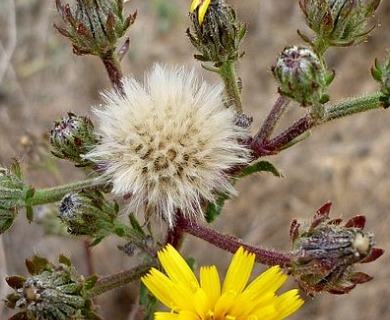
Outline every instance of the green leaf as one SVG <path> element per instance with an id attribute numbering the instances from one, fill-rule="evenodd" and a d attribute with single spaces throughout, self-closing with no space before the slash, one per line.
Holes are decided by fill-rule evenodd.
<path id="1" fill-rule="evenodd" d="M 50 265 L 49 261 L 46 258 L 35 255 L 34 255 L 32 259 L 26 259 L 25 262 L 28 272 L 32 275 L 36 275 L 42 272 L 51 266 Z"/>
<path id="2" fill-rule="evenodd" d="M 29 223 L 31 223 L 33 220 L 34 216 L 33 207 L 31 205 L 27 205 L 26 208 L 26 216 Z"/>
<path id="3" fill-rule="evenodd" d="M 282 147 L 280 150 L 285 150 L 302 141 L 309 137 L 311 135 L 310 131 L 307 131 L 305 132 L 294 139 Z"/>
<path id="4" fill-rule="evenodd" d="M 35 188 L 34 188 L 30 186 L 26 189 L 28 190 L 25 190 L 25 200 L 27 200 L 33 197 L 35 193 Z"/>
<path id="5" fill-rule="evenodd" d="M 4 221 L 5 222 L 0 221 L 0 235 L 2 234 L 12 226 L 14 219 L 15 218 L 10 218 L 12 219 L 8 219 Z"/>
<path id="6" fill-rule="evenodd" d="M 94 275 L 91 276 L 85 279 L 84 284 L 84 289 L 86 290 L 90 290 L 94 287 L 97 282 L 99 278 L 98 276 Z"/>
<path id="7" fill-rule="evenodd" d="M 73 266 L 72 265 L 72 262 L 71 261 L 68 257 L 62 254 L 60 254 L 59 259 L 58 258 L 59 263 L 63 264 L 69 267 Z"/>
<path id="8" fill-rule="evenodd" d="M 224 205 L 226 200 L 230 198 L 228 194 L 224 193 L 225 194 L 221 194 L 215 202 L 209 203 L 209 204 L 205 213 L 205 218 L 208 223 L 212 223 L 220 214 Z"/>
<path id="9" fill-rule="evenodd" d="M 193 272 L 196 269 L 197 261 L 196 262 L 195 258 L 191 257 L 189 257 L 185 259 L 186 262 Z"/>
<path id="10" fill-rule="evenodd" d="M 11 172 L 13 172 L 18 178 L 22 179 L 22 172 L 20 164 L 16 159 L 12 164 L 11 167 Z"/>
<path id="11" fill-rule="evenodd" d="M 248 166 L 244 169 L 241 172 L 238 177 L 243 178 L 257 172 L 269 172 L 273 174 L 274 176 L 279 177 L 283 177 L 283 176 L 276 168 L 273 164 L 267 161 L 260 161 Z"/>
<path id="12" fill-rule="evenodd" d="M 134 216 L 133 213 L 130 213 L 129 216 L 130 223 L 133 229 L 143 235 L 145 235 L 145 234 L 141 226 L 138 221 Z"/>
<path id="13" fill-rule="evenodd" d="M 248 166 L 242 170 L 238 177 L 239 178 L 243 178 L 254 173 L 261 172 L 269 172 L 278 177 L 284 177 L 276 168 L 273 164 L 267 161 L 260 161 Z M 222 210 L 226 200 L 227 200 L 231 197 L 228 194 L 224 193 L 220 194 L 216 201 L 209 204 L 205 213 L 205 218 L 208 223 L 212 223 L 220 214 Z M 233 186 L 237 180 L 232 181 Z"/>
<path id="14" fill-rule="evenodd" d="M 91 247 L 95 246 L 101 242 L 103 240 L 104 236 L 100 237 L 98 237 L 94 239 L 93 240 L 91 244 L 90 245 Z"/>

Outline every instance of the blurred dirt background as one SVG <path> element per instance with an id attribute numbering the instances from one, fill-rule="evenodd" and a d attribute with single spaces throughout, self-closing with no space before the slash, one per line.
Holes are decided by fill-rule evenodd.
<path id="1" fill-rule="evenodd" d="M 252 244 L 289 250 L 288 230 L 290 221 L 295 218 L 307 223 L 312 215 L 324 202 L 331 200 L 333 217 L 348 218 L 359 213 L 368 217 L 367 229 L 375 233 L 377 245 L 390 252 L 389 218 L 390 210 L 390 137 L 390 112 L 382 110 L 338 120 L 314 130 L 311 137 L 294 147 L 270 159 L 287 176 L 282 179 L 264 175 L 249 178 L 238 185 L 240 196 L 229 203 L 224 213 L 214 226 L 222 231 L 233 234 Z M 54 0 L 0 0 L 0 163 L 4 166 L 10 164 L 12 157 L 22 159 L 30 183 L 39 188 L 82 178 L 82 174 L 64 162 L 57 163 L 45 150 L 48 132 L 54 120 L 58 120 L 68 111 L 91 115 L 90 106 L 99 104 L 99 91 L 109 89 L 110 85 L 102 65 L 96 58 L 74 56 L 67 41 L 53 29 L 53 22 L 62 23 L 56 13 Z M 296 33 L 296 29 L 306 30 L 297 1 L 275 0 L 229 1 L 235 5 L 241 19 L 249 24 L 244 48 L 246 53 L 237 68 L 244 85 L 243 97 L 247 112 L 254 117 L 253 132 L 259 126 L 276 98 L 276 87 L 269 69 L 284 46 L 303 43 Z M 193 65 L 210 81 L 220 81 L 215 76 L 204 71 L 191 57 L 194 52 L 185 36 L 188 21 L 187 16 L 190 0 L 132 0 L 127 3 L 128 12 L 138 11 L 137 21 L 130 31 L 131 48 L 123 63 L 124 72 L 142 79 L 144 70 L 156 63 Z M 390 318 L 390 258 L 386 253 L 381 259 L 369 265 L 362 265 L 361 270 L 375 277 L 370 283 L 359 286 L 346 296 L 319 295 L 314 298 L 305 298 L 306 304 L 292 319 L 344 319 L 351 320 Z M 327 56 L 329 65 L 336 70 L 337 76 L 331 88 L 331 100 L 377 90 L 368 72 L 376 57 L 383 59 L 390 44 L 390 1 L 382 1 L 376 19 L 380 26 L 373 32 L 368 42 L 352 48 L 331 49 Z M 23 259 L 36 253 L 43 254 L 54 261 L 60 252 L 69 253 L 82 274 L 87 273 L 82 240 L 45 236 L 41 227 L 35 224 L 28 225 L 21 213 L 19 219 L 10 232 L 0 237 L 0 276 L 25 273 Z M 136 302 L 136 286 L 128 286 L 102 296 L 99 300 L 101 315 L 107 319 L 125 320 L 131 318 L 132 305 Z M 117 239 L 108 239 L 92 250 L 97 273 L 106 274 L 128 268 L 135 264 L 116 249 Z M 230 259 L 229 255 L 195 238 L 188 237 L 184 249 L 202 264 L 217 264 L 222 270 Z M 292 107 L 283 120 L 284 125 L 292 122 L 302 111 Z M 10 313 L 0 305 L 0 319 L 7 319 Z M 9 288 L 1 281 L 0 296 L 4 297 Z M 50 174 L 45 174 L 45 168 L 49 168 Z M 265 269 L 259 265 L 258 271 Z M 292 279 L 288 285 L 294 286 Z"/>

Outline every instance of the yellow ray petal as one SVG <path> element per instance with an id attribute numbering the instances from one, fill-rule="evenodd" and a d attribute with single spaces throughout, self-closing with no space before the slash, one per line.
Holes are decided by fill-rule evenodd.
<path id="1" fill-rule="evenodd" d="M 190 12 L 192 13 L 199 5 L 200 3 L 201 5 L 202 0 L 193 0 L 193 1 L 190 8 Z"/>
<path id="2" fill-rule="evenodd" d="M 241 293 L 245 287 L 247 283 L 253 268 L 255 260 L 255 255 L 246 251 L 243 247 L 240 247 L 234 255 L 231 263 L 228 269 L 223 286 L 222 292 L 225 293 L 229 291 L 233 291 L 237 294 Z"/>
<path id="3" fill-rule="evenodd" d="M 212 0 L 203 0 L 199 7 L 198 16 L 199 25 L 200 24 L 202 24 L 206 13 L 211 1 Z"/>
<path id="4" fill-rule="evenodd" d="M 145 276 L 141 278 L 141 280 L 151 293 L 157 297 L 162 303 L 172 309 L 175 307 L 176 303 L 171 295 L 172 291 L 171 289 L 174 287 L 174 283 L 167 277 L 158 270 L 153 267 Z"/>
<path id="5" fill-rule="evenodd" d="M 278 297 L 277 298 L 277 308 L 279 312 L 279 316 L 278 319 L 284 319 L 296 311 L 302 306 L 304 302 L 300 297 L 297 289 L 293 289 L 285 293 Z"/>
<path id="6" fill-rule="evenodd" d="M 282 286 L 287 279 L 287 275 L 283 274 L 282 270 L 279 266 L 275 266 L 270 268 L 264 272 L 251 283 L 246 289 L 244 293 L 249 299 L 256 299 L 263 294 L 267 292 L 271 292 L 274 293 L 278 288 Z"/>
<path id="7" fill-rule="evenodd" d="M 158 257 L 167 274 L 168 274 L 169 278 L 175 282 L 180 282 L 184 284 L 190 288 L 194 292 L 199 288 L 199 284 L 197 279 L 191 269 L 186 262 L 173 246 L 167 245 L 164 249 L 158 252 Z"/>
<path id="8" fill-rule="evenodd" d="M 172 320 L 179 319 L 179 315 L 174 313 L 162 312 L 156 312 L 154 315 L 154 320 Z"/>
<path id="9" fill-rule="evenodd" d="M 217 268 L 215 266 L 211 266 L 209 267 L 202 267 L 200 270 L 200 280 L 201 288 L 205 291 L 208 296 L 210 300 L 211 305 L 215 305 L 221 293 L 221 287 L 220 280 Z"/>

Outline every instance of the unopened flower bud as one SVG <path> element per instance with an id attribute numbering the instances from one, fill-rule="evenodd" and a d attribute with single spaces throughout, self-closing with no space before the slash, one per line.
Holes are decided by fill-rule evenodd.
<path id="1" fill-rule="evenodd" d="M 190 17 L 192 24 L 192 28 L 187 30 L 187 34 L 193 46 L 198 50 L 200 54 L 195 56 L 196 59 L 207 62 L 213 62 L 217 67 L 227 61 L 235 61 L 244 54 L 240 50 L 241 41 L 246 33 L 246 26 L 237 20 L 235 10 L 223 0 L 200 1 L 196 0 L 192 2 Z"/>
<path id="2" fill-rule="evenodd" d="M 312 105 L 318 103 L 324 103 L 329 99 L 325 92 L 327 87 L 334 78 L 334 73 L 327 71 L 316 53 L 309 48 L 302 46 L 292 46 L 284 49 L 277 61 L 276 65 L 272 67 L 272 71 L 275 78 L 279 84 L 279 91 L 281 94 L 299 102 L 303 106 Z"/>
<path id="3" fill-rule="evenodd" d="M 96 55 L 102 57 L 111 54 L 116 48 L 116 44 L 119 38 L 123 36 L 128 28 L 134 23 L 137 13 L 124 17 L 123 11 L 123 0 L 77 0 L 75 6 L 71 8 L 69 4 L 63 5 L 60 0 L 56 0 L 57 9 L 61 17 L 67 25 L 67 29 L 55 26 L 60 33 L 70 39 L 73 45 L 74 53 L 79 55 L 88 54 Z"/>
<path id="4" fill-rule="evenodd" d="M 45 258 L 34 256 L 32 260 L 26 260 L 26 265 L 31 276 L 26 278 L 19 276 L 11 276 L 6 278 L 7 284 L 15 290 L 15 291 L 6 297 L 6 307 L 20 311 L 11 319 L 21 319 L 30 320 L 43 319 L 47 320 L 90 319 L 100 319 L 91 309 L 92 302 L 89 299 L 84 297 L 88 289 L 92 288 L 96 282 L 96 277 L 85 279 L 75 271 L 68 258 L 60 256 L 59 260 L 60 264 L 56 266 L 48 262 Z"/>
<path id="5" fill-rule="evenodd" d="M 356 263 L 370 262 L 380 257 L 383 253 L 382 249 L 374 248 L 373 235 L 363 231 L 365 220 L 365 216 L 357 216 L 352 218 L 343 226 L 340 225 L 342 219 L 329 220 L 329 213 L 331 204 L 327 203 L 317 211 L 309 228 L 299 233 L 299 225 L 296 220 L 293 221 L 290 232 L 293 243 L 290 272 L 295 278 L 302 289 L 307 293 L 311 295 L 317 292 L 325 291 L 335 294 L 346 294 L 358 284 L 365 283 L 373 278 L 365 273 L 355 271 L 354 267 Z"/>
<path id="6" fill-rule="evenodd" d="M 83 191 L 70 193 L 64 196 L 59 205 L 59 210 L 58 215 L 60 219 L 68 228 L 68 232 L 75 235 L 88 235 L 100 240 L 113 232 L 113 223 L 118 213 L 118 207 L 116 203 L 109 202 L 104 198 L 103 194 L 95 190 L 90 191 Z"/>
<path id="7" fill-rule="evenodd" d="M 388 108 L 390 105 L 390 54 L 389 56 L 386 60 L 381 63 L 378 59 L 375 59 L 375 64 L 376 65 L 371 68 L 371 73 L 374 79 L 380 84 L 380 88 L 381 92 L 384 95 L 379 99 L 382 101 L 384 108 Z"/>
<path id="8" fill-rule="evenodd" d="M 368 21 L 378 7 L 380 0 L 299 0 L 300 7 L 305 16 L 307 25 L 315 32 L 319 41 L 324 43 L 328 46 L 347 46 L 360 43 L 366 39 L 373 27 L 367 28 Z M 307 41 L 308 37 L 301 35 Z"/>
<path id="9" fill-rule="evenodd" d="M 12 224 L 17 215 L 19 208 L 23 207 L 27 196 L 27 191 L 31 189 L 26 185 L 23 179 L 20 168 L 19 163 L 15 162 L 10 169 L 0 168 L 0 234 L 4 233 Z"/>
<path id="10" fill-rule="evenodd" d="M 91 150 L 97 142 L 97 139 L 94 133 L 94 127 L 90 119 L 86 117 L 76 115 L 72 113 L 68 113 L 68 116 L 63 118 L 59 121 L 55 122 L 50 134 L 50 142 L 52 146 L 52 153 L 59 158 L 69 160 L 77 164 L 75 166 L 86 166 L 92 163 L 82 158 L 82 155 Z"/>

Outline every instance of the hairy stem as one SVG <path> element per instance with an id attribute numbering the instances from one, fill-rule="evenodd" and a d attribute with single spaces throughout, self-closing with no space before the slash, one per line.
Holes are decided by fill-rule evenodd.
<path id="1" fill-rule="evenodd" d="M 235 70 L 235 61 L 225 61 L 219 68 L 218 72 L 222 79 L 224 83 L 225 87 L 225 91 L 227 99 L 227 104 L 229 107 L 232 106 L 235 108 L 238 113 L 242 113 L 243 111 L 241 99 L 240 95 L 240 91 L 237 80 Z"/>
<path id="2" fill-rule="evenodd" d="M 74 191 L 78 191 L 85 188 L 95 187 L 98 186 L 97 180 L 93 178 L 94 179 L 90 179 L 77 182 L 56 187 L 40 189 L 36 190 L 33 196 L 27 200 L 27 205 L 33 206 L 46 204 L 56 202 L 60 200 L 68 193 Z"/>
<path id="3" fill-rule="evenodd" d="M 179 251 L 184 241 L 185 235 L 182 229 L 176 224 L 173 227 L 168 230 L 166 240 L 166 244 L 170 244 L 176 249 Z"/>
<path id="4" fill-rule="evenodd" d="M 111 275 L 103 277 L 99 279 L 94 287 L 89 293 L 88 298 L 92 298 L 112 290 L 123 286 L 131 283 L 138 280 L 149 271 L 151 267 L 155 267 L 158 265 L 155 263 L 146 263 L 140 266 L 127 270 Z"/>
<path id="5" fill-rule="evenodd" d="M 285 146 L 312 128 L 321 124 L 343 117 L 384 107 L 379 98 L 383 95 L 379 92 L 342 101 L 335 103 L 328 103 L 323 106 L 323 117 L 319 119 L 318 114 L 313 114 L 309 113 L 298 120 L 291 126 L 272 139 L 263 141 L 256 136 L 251 142 L 250 145 L 254 155 L 257 158 L 278 153 Z"/>
<path id="6" fill-rule="evenodd" d="M 328 106 L 328 104 L 325 105 L 325 111 L 324 113 L 325 117 L 324 121 L 330 121 L 339 118 L 354 114 L 363 112 L 379 108 L 383 106 L 380 100 L 382 94 L 380 91 L 375 93 L 342 101 L 332 104 Z"/>
<path id="7" fill-rule="evenodd" d="M 259 141 L 263 141 L 269 137 L 272 133 L 278 121 L 285 110 L 289 102 L 289 100 L 283 96 L 280 95 L 276 101 L 273 107 L 267 116 L 260 129 L 257 134 L 256 133 L 255 139 Z"/>
<path id="8" fill-rule="evenodd" d="M 106 57 L 101 57 L 101 59 L 105 67 L 112 85 L 117 93 L 123 96 L 125 96 L 122 79 L 123 77 L 123 73 L 120 64 L 119 60 L 113 55 L 115 54 L 112 54 Z"/>
<path id="9" fill-rule="evenodd" d="M 246 250 L 255 254 L 257 262 L 268 266 L 279 265 L 282 267 L 286 267 L 290 264 L 290 259 L 286 253 L 273 250 L 262 249 L 243 243 L 239 239 L 229 235 L 222 234 L 215 230 L 188 220 L 181 216 L 178 218 L 177 225 L 184 231 L 208 242 L 219 248 L 232 253 L 236 252 L 240 246 L 243 246 Z"/>

